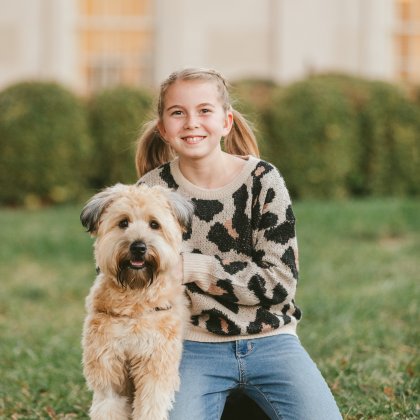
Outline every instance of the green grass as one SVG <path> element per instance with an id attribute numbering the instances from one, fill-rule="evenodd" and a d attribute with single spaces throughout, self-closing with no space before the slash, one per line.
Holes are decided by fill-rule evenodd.
<path id="1" fill-rule="evenodd" d="M 334 202 L 297 202 L 294 207 L 297 218 L 301 269 L 297 300 L 304 314 L 299 330 L 301 340 L 324 374 L 346 419 L 419 419 L 419 354 L 420 224 L 420 200 L 378 200 Z M 91 398 L 82 378 L 80 337 L 84 313 L 84 300 L 95 274 L 92 256 L 92 241 L 78 222 L 79 207 L 62 207 L 33 211 L 0 209 L 0 419 L 85 419 Z"/>

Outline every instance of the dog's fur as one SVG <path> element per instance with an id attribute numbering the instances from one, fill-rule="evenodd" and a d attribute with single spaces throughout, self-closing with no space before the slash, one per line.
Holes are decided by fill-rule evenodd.
<path id="1" fill-rule="evenodd" d="M 122 419 L 165 420 L 172 405 L 175 392 L 179 385 L 178 369 L 181 357 L 183 329 L 188 321 L 188 309 L 183 287 L 177 274 L 179 257 L 183 231 L 188 224 L 193 212 L 193 205 L 180 195 L 165 188 L 117 184 L 95 195 L 85 206 L 80 216 L 82 223 L 96 239 L 94 247 L 98 275 L 86 300 L 87 316 L 85 320 L 83 334 L 83 369 L 88 384 L 93 393 L 93 400 L 90 412 L 91 418 L 99 420 Z"/>

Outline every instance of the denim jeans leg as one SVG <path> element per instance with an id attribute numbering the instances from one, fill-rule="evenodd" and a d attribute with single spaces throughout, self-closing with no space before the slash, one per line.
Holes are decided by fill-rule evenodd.
<path id="1" fill-rule="evenodd" d="M 257 402 L 264 410 L 271 419 L 298 420 L 338 420 L 342 418 L 333 396 L 328 386 L 317 367 L 300 343 L 299 339 L 295 336 L 287 334 L 281 334 L 276 336 L 252 340 L 250 348 L 252 349 L 242 361 L 243 367 L 246 377 L 245 393 Z"/>
<path id="2" fill-rule="evenodd" d="M 239 388 L 259 404 L 272 420 L 338 420 L 342 418 L 329 388 L 315 364 L 304 349 L 295 335 L 283 334 L 271 337 L 220 343 L 203 343 L 186 341 L 180 368 L 181 382 L 180 390 L 176 393 L 174 406 L 170 414 L 170 420 L 220 420 L 227 396 L 232 389 Z"/>
<path id="3" fill-rule="evenodd" d="M 185 341 L 180 370 L 181 381 L 180 390 L 176 393 L 174 406 L 169 415 L 169 420 L 185 420 L 189 419 L 206 420 L 219 420 L 221 416 L 225 402 L 230 390 L 237 385 L 238 366 L 232 350 L 234 342 L 220 343 L 205 343 Z"/>

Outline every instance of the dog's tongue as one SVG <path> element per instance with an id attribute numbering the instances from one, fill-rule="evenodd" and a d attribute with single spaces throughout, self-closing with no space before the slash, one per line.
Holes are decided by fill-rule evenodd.
<path id="1" fill-rule="evenodd" d="M 130 264 L 134 267 L 139 267 L 139 268 L 144 266 L 144 261 L 140 261 L 130 260 Z"/>

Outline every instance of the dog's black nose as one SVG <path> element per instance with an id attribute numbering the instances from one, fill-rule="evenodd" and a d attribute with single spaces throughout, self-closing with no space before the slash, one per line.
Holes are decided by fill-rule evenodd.
<path id="1" fill-rule="evenodd" d="M 146 253 L 147 249 L 147 247 L 145 243 L 141 241 L 134 241 L 130 246 L 130 251 L 134 254 L 143 255 Z"/>

